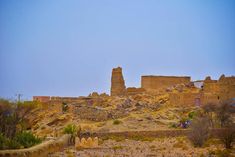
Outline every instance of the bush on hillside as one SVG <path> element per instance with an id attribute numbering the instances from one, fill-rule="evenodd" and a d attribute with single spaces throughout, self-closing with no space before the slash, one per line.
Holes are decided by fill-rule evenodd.
<path id="1" fill-rule="evenodd" d="M 26 118 L 30 113 L 33 108 L 37 107 L 37 103 L 35 102 L 12 102 L 4 99 L 0 99 L 0 132 L 6 137 L 10 139 L 13 139 L 18 131 L 23 131 L 21 130 L 25 127 L 21 126 L 27 122 Z M 18 129 L 21 128 L 23 128 L 22 129 Z M 20 126 L 22 127 L 17 127 Z"/>
<path id="2" fill-rule="evenodd" d="M 232 147 L 232 145 L 235 140 L 235 127 L 234 125 L 230 125 L 232 126 L 229 126 L 225 128 L 219 132 L 219 138 L 222 142 L 223 143 L 225 148 L 227 149 L 231 149 Z"/>
<path id="3" fill-rule="evenodd" d="M 7 138 L 5 136 L 4 137 L 2 133 L 0 133 L 0 150 L 7 148 L 6 147 Z"/>
<path id="4" fill-rule="evenodd" d="M 223 101 L 225 102 L 221 102 L 216 109 L 216 112 L 215 110 L 217 117 L 218 121 L 219 120 L 221 128 L 222 127 L 226 127 L 230 125 L 231 125 L 232 121 L 232 113 L 235 113 L 235 111 L 234 106 L 233 108 L 231 104 L 233 103 L 230 101 Z"/>
<path id="5" fill-rule="evenodd" d="M 70 134 L 71 136 L 70 140 L 70 144 L 74 144 L 75 142 L 75 137 L 77 136 L 77 132 L 81 130 L 80 129 L 78 130 L 76 126 L 73 124 L 69 124 L 64 128 L 63 132 L 66 134 Z"/>
<path id="6" fill-rule="evenodd" d="M 195 147 L 202 147 L 204 143 L 209 137 L 209 127 L 210 125 L 207 117 L 201 117 L 199 118 L 200 117 L 196 118 L 192 121 L 191 127 L 190 125 L 191 130 L 188 136 L 189 140 L 192 142 Z"/>
<path id="7" fill-rule="evenodd" d="M 0 135 L 0 150 L 7 149 L 14 149 L 27 148 L 35 145 L 41 143 L 42 140 L 39 138 L 35 136 L 30 132 L 23 131 L 23 132 L 16 133 L 18 134 L 12 139 L 5 137 L 1 132 Z"/>
<path id="8" fill-rule="evenodd" d="M 15 139 L 15 141 L 19 143 L 19 144 L 25 148 L 27 148 L 35 145 L 41 143 L 42 140 L 39 138 L 33 135 L 32 132 L 23 131 L 18 133 L 17 132 Z"/>

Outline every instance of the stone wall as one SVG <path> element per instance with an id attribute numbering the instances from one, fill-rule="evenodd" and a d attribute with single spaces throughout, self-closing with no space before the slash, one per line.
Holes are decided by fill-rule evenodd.
<path id="1" fill-rule="evenodd" d="M 222 75 L 219 80 L 218 83 L 218 85 L 220 89 L 219 93 L 220 91 L 219 97 L 220 95 L 220 99 L 226 100 L 227 99 L 235 98 L 235 78 L 234 76 L 230 77 L 226 77 L 223 75 Z"/>
<path id="2" fill-rule="evenodd" d="M 220 92 L 220 87 L 218 82 L 216 81 L 217 82 L 212 81 L 214 82 L 209 82 L 205 81 L 203 85 L 203 92 L 208 93 L 215 93 L 213 94 L 218 93 Z"/>
<path id="3" fill-rule="evenodd" d="M 169 95 L 170 103 L 174 105 L 181 106 L 186 106 L 197 105 L 201 105 L 202 101 L 201 103 L 201 94 L 200 92 L 196 93 L 187 92 L 183 92 L 181 93 L 169 93 Z"/>
<path id="4" fill-rule="evenodd" d="M 139 137 L 153 137 L 157 138 L 166 137 L 171 137 L 186 136 L 190 133 L 190 129 L 166 129 L 168 130 L 164 130 L 146 131 L 132 131 L 116 132 L 98 133 L 93 133 L 92 137 L 97 137 L 102 139 L 103 138 L 107 139 L 111 137 L 111 138 L 116 136 L 119 137 L 123 137 L 127 139 L 129 138 L 132 139 L 139 139 Z M 210 133 L 212 137 L 217 137 L 223 129 L 210 129 Z"/>
<path id="5" fill-rule="evenodd" d="M 122 137 L 126 138 L 135 139 L 141 137 L 153 137 L 157 138 L 166 137 L 174 137 L 183 136 L 187 136 L 190 131 L 190 129 L 168 129 L 166 130 L 145 131 L 131 131 L 117 132 L 97 133 L 93 133 L 92 137 L 97 137 L 102 139 L 103 138 L 107 139 L 111 137 L 111 138 L 116 136 L 118 137 Z M 218 135 L 223 129 L 210 129 L 210 133 L 212 137 L 217 137 Z"/>
<path id="6" fill-rule="evenodd" d="M 129 87 L 128 87 L 126 91 L 127 96 L 128 95 L 132 95 L 141 94 L 145 92 L 145 89 L 141 88 Z"/>
<path id="7" fill-rule="evenodd" d="M 209 93 L 207 93 L 203 92 L 203 94 L 201 98 L 202 105 L 211 104 L 209 103 L 218 104 L 219 103 L 221 99 L 219 97 L 217 94 Z"/>
<path id="8" fill-rule="evenodd" d="M 50 153 L 57 151 L 58 151 L 69 144 L 69 141 L 70 135 L 63 135 L 63 136 L 55 140 L 50 140 L 42 143 L 38 145 L 34 146 L 30 148 L 23 149 L 9 150 L 1 150 L 0 153 L 0 157 L 45 157 Z"/>
<path id="9" fill-rule="evenodd" d="M 203 87 L 203 91 L 206 98 L 204 98 L 204 101 L 215 101 L 215 99 L 219 99 L 217 100 L 222 101 L 230 99 L 235 97 L 235 77 L 233 76 L 229 77 L 225 77 L 223 74 L 218 81 L 213 80 L 209 80 L 208 78 L 205 79 Z"/>
<path id="10" fill-rule="evenodd" d="M 65 102 L 66 103 L 79 101 L 82 100 L 78 97 L 64 97 L 52 96 L 51 99 L 52 102 L 61 102 L 59 103 Z"/>
<path id="11" fill-rule="evenodd" d="M 203 105 L 211 103 L 217 104 L 221 102 L 221 101 L 225 101 L 230 99 L 235 98 L 235 77 L 226 77 L 223 75 L 222 75 L 219 80 L 211 80 L 211 78 L 209 76 L 204 80 L 203 87 L 200 91 L 195 93 L 191 91 L 174 93 L 169 93 L 169 96 L 171 104 L 176 105 L 184 106 L 187 105 Z"/>
<path id="12" fill-rule="evenodd" d="M 141 79 L 141 88 L 143 88 L 147 90 L 159 90 L 165 88 L 167 88 L 173 86 L 177 84 L 186 84 L 190 83 L 190 77 L 182 76 L 183 77 L 169 76 L 153 76 L 149 75 L 151 76 L 142 76 Z"/>
<path id="13" fill-rule="evenodd" d="M 33 96 L 33 101 L 45 102 L 49 102 L 50 100 L 50 96 Z"/>
<path id="14" fill-rule="evenodd" d="M 81 98 L 77 97 L 68 97 L 52 96 L 33 96 L 33 101 L 37 101 L 45 103 L 49 102 L 60 103 L 65 102 L 67 103 L 72 102 L 76 102 L 81 100 Z"/>
<path id="15" fill-rule="evenodd" d="M 99 133 L 92 135 L 101 138 L 107 138 L 115 136 L 128 138 L 145 137 L 171 137 L 184 136 L 188 134 L 190 130 L 186 129 L 176 129 L 172 130 L 168 129 L 170 130 L 165 130 L 147 131 L 131 131 L 117 132 Z"/>
<path id="16" fill-rule="evenodd" d="M 112 72 L 111 83 L 111 96 L 121 96 L 126 94 L 126 88 L 125 83 L 122 72 L 122 68 L 120 67 L 116 68 L 113 68 Z"/>

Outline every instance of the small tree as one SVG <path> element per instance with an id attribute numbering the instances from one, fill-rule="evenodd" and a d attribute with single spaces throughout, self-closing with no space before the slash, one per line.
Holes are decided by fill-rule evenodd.
<path id="1" fill-rule="evenodd" d="M 191 130 L 189 134 L 188 135 L 189 140 L 192 142 L 195 147 L 201 147 L 204 143 L 209 137 L 209 126 L 210 126 L 208 117 L 200 117 L 195 118 L 192 122 L 191 127 L 190 125 Z"/>
<path id="2" fill-rule="evenodd" d="M 219 131 L 219 135 L 218 135 L 220 139 L 223 143 L 226 149 L 230 149 L 232 148 L 232 144 L 235 140 L 235 125 L 231 125 L 227 127 L 222 129 L 220 133 Z"/>
<path id="3" fill-rule="evenodd" d="M 208 117 L 210 124 L 211 127 L 214 127 L 213 114 L 216 110 L 216 104 L 212 103 L 209 103 L 204 105 L 203 104 L 202 108 L 204 112 L 204 114 Z"/>
<path id="4" fill-rule="evenodd" d="M 224 101 L 223 103 L 222 101 L 216 109 L 216 114 L 218 119 L 220 123 L 220 126 L 223 127 L 229 126 L 232 122 L 231 117 L 232 117 L 232 113 L 234 113 L 235 112 L 234 107 L 233 108 L 231 104 L 232 102 L 230 101 Z"/>
<path id="5" fill-rule="evenodd" d="M 3 134 L 5 136 L 11 139 L 14 137 L 17 131 L 17 125 L 21 125 L 22 123 L 26 121 L 27 114 L 28 116 L 30 112 L 36 106 L 35 102 L 16 102 L 18 103 L 7 101 L 9 100 L 1 99 L 0 100 L 0 130 Z M 22 131 L 21 129 L 20 131 Z"/>
<path id="6" fill-rule="evenodd" d="M 27 123 L 27 121 L 26 120 L 32 109 L 38 105 L 34 102 L 12 102 L 4 99 L 0 99 L 0 149 L 17 149 L 23 147 L 29 147 L 33 145 L 37 144 L 41 142 L 39 138 L 35 137 L 32 133 L 25 132 L 23 131 L 24 127 L 22 127 L 22 125 Z"/>

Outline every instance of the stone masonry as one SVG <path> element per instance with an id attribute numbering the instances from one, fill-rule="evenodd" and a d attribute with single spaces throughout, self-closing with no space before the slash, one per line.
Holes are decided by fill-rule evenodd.
<path id="1" fill-rule="evenodd" d="M 118 68 L 113 68 L 112 72 L 111 83 L 111 96 L 120 96 L 125 95 L 126 91 L 125 81 L 124 80 L 122 72 L 122 68 L 120 67 L 116 67 Z"/>
<path id="2" fill-rule="evenodd" d="M 191 78 L 188 76 L 155 76 L 149 75 L 147 76 L 142 76 L 141 79 L 141 88 L 143 88 L 147 90 L 157 90 L 162 89 L 176 85 L 181 83 L 186 84 L 190 83 Z"/>

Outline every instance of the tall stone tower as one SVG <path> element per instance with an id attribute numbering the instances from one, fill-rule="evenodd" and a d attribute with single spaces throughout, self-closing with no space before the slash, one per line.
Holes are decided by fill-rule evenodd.
<path id="1" fill-rule="evenodd" d="M 111 83 L 111 96 L 120 96 L 125 95 L 126 91 L 125 81 L 124 80 L 122 72 L 122 68 L 120 67 L 116 67 L 118 68 L 113 68 L 112 72 Z"/>

